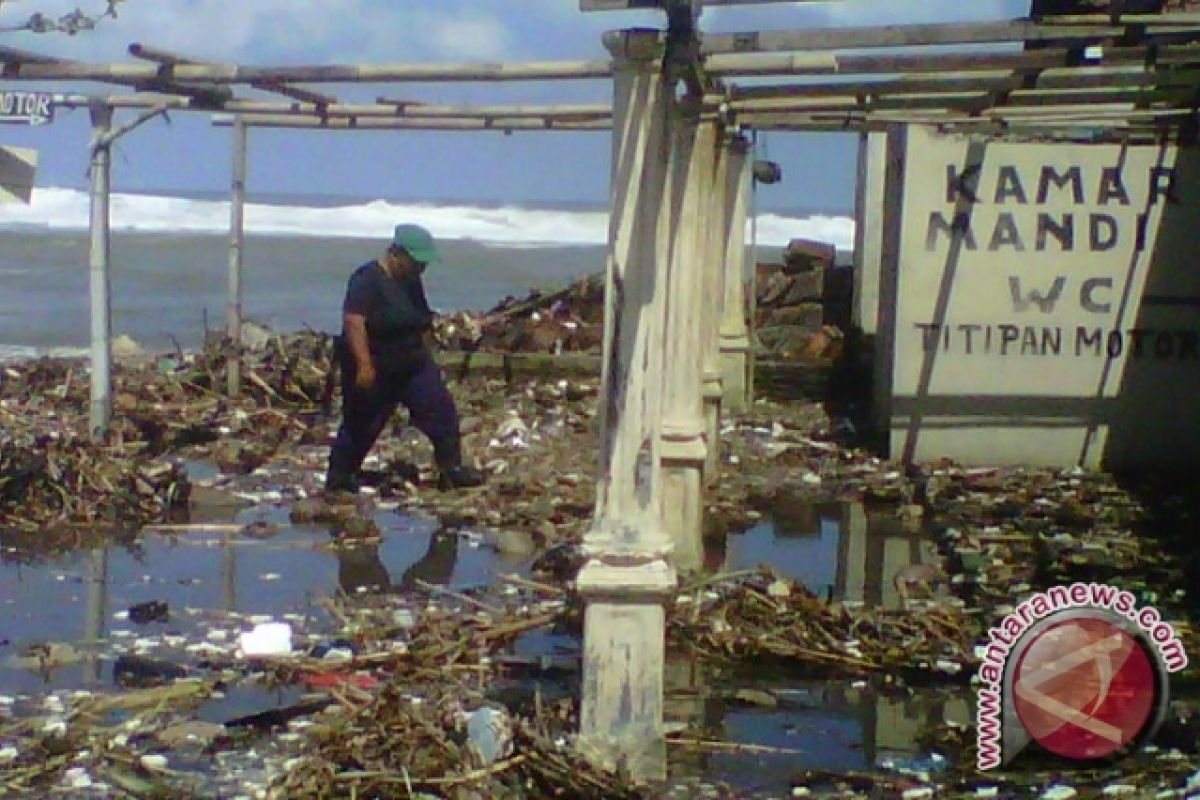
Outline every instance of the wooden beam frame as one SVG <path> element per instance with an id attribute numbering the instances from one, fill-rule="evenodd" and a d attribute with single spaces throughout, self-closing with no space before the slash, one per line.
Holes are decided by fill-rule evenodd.
<path id="1" fill-rule="evenodd" d="M 329 105 L 337 102 L 337 98 L 277 81 L 252 81 L 249 85 L 253 88 L 276 93 L 304 102 L 319 105 Z M 139 43 L 132 43 L 127 50 L 133 56 L 169 67 L 180 65 L 211 65 L 212 62 L 182 56 L 168 51 L 143 45 Z"/>
<path id="2" fill-rule="evenodd" d="M 575 118 L 557 118 L 549 114 L 539 118 L 509 117 L 400 118 L 301 115 L 295 114 L 240 114 L 235 117 L 249 127 L 305 129 L 377 131 L 382 130 L 473 131 L 493 130 L 504 133 L 519 131 L 604 131 L 612 128 L 609 120 L 582 120 Z M 219 127 L 231 127 L 236 119 L 233 115 L 214 115 L 213 124 Z"/>
<path id="3" fill-rule="evenodd" d="M 98 64 L 60 61 L 44 62 L 21 60 L 4 62 L 3 77 L 12 80 L 91 80 L 121 83 L 158 81 L 178 85 L 200 82 L 223 84 L 252 84 L 257 81 L 280 83 L 303 82 L 320 83 L 453 82 L 487 82 L 610 79 L 612 74 L 610 61 L 562 61 L 519 63 L 498 63 L 346 65 L 263 67 L 209 64 Z"/>
<path id="4" fill-rule="evenodd" d="M 632 10 L 664 10 L 670 0 L 580 0 L 579 7 L 582 12 Z M 705 7 L 725 6 L 761 5 L 785 2 L 828 2 L 828 0 L 692 0 Z"/>
<path id="5" fill-rule="evenodd" d="M 772 53 L 719 54 L 705 58 L 705 69 L 712 75 L 725 77 L 807 75 L 897 75 L 1002 70 L 1034 71 L 1042 69 L 1151 64 L 1166 66 L 1200 65 L 1200 45 L 1166 45 L 1159 47 L 1105 47 L 1094 58 L 1086 59 L 1078 49 L 1050 48 L 1024 51 L 967 53 L 841 55 L 830 52 L 819 52 L 792 54 Z"/>
<path id="6" fill-rule="evenodd" d="M 709 55 L 727 53 L 846 50 L 850 49 L 919 46 L 1016 43 L 1023 42 L 1091 42 L 1108 39 L 1121 39 L 1131 43 L 1166 35 L 1175 40 L 1200 38 L 1200 24 L 1194 15 L 1186 15 L 1186 21 L 1173 19 L 1171 15 L 1164 15 L 1151 23 L 1123 24 L 1104 19 L 1072 24 L 1047 24 L 1031 20 L 1018 20 L 977 23 L 949 23 L 772 31 L 759 31 L 706 35 L 701 46 L 702 54 Z"/>
<path id="7" fill-rule="evenodd" d="M 760 86 L 730 85 L 723 96 L 709 95 L 708 101 L 775 100 L 794 97 L 825 97 L 843 95 L 878 97 L 905 94 L 972 91 L 994 91 L 1024 89 L 1054 90 L 1065 89 L 1154 87 L 1158 88 L 1200 85 L 1200 68 L 1159 69 L 1134 66 L 1057 68 L 1024 72 L 1017 70 L 987 70 L 975 72 L 935 73 L 926 75 L 856 81 L 827 80 Z"/>

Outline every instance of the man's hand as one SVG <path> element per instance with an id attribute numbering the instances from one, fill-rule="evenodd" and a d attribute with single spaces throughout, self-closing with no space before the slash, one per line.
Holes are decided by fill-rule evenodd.
<path id="1" fill-rule="evenodd" d="M 356 368 L 355 383 L 356 388 L 363 391 L 370 391 L 374 386 L 377 378 L 376 371 L 372 363 L 368 360 L 366 363 L 358 364 Z"/>
<path id="2" fill-rule="evenodd" d="M 358 390 L 368 391 L 373 387 L 376 381 L 376 371 L 369 351 L 365 317 L 357 314 L 347 313 L 343 317 L 343 327 L 346 345 L 356 365 L 355 386 Z"/>

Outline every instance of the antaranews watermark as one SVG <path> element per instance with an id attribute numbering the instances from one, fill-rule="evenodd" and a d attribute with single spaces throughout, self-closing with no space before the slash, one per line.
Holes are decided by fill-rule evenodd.
<path id="1" fill-rule="evenodd" d="M 978 767 L 984 771 L 1009 762 L 1032 741 L 1051 752 L 1071 759 L 1086 760 L 1110 757 L 1136 747 L 1153 736 L 1166 711 L 1168 700 L 1168 674 L 1185 669 L 1189 660 L 1171 625 L 1152 606 L 1138 607 L 1134 594 L 1109 585 L 1077 583 L 1033 594 L 990 631 L 978 675 L 981 682 L 977 704 Z"/>

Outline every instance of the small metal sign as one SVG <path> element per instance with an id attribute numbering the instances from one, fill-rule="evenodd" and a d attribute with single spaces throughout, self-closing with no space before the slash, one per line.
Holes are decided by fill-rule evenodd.
<path id="1" fill-rule="evenodd" d="M 53 119 L 55 95 L 48 93 L 0 90 L 0 123 L 18 123 L 38 125 L 49 123 Z"/>

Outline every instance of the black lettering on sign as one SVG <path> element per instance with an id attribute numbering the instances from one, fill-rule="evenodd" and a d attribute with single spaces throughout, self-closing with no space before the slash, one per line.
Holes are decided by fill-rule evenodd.
<path id="1" fill-rule="evenodd" d="M 1143 337 L 1153 333 L 1153 330 L 1131 329 L 1127 332 L 1131 356 L 1135 358 L 1141 357 L 1143 350 Z"/>
<path id="2" fill-rule="evenodd" d="M 1058 242 L 1060 251 L 1072 251 L 1074 247 L 1074 213 L 1062 213 L 1060 220 L 1056 222 L 1053 216 L 1044 212 L 1038 213 L 1037 228 L 1036 250 L 1041 251 L 1046 250 L 1047 236 L 1053 236 Z"/>
<path id="3" fill-rule="evenodd" d="M 994 198 L 995 204 L 1003 204 L 1010 198 L 1014 199 L 1018 204 L 1025 205 L 1028 201 L 1016 167 L 1009 165 L 1000 166 L 998 181 Z"/>
<path id="4" fill-rule="evenodd" d="M 1036 304 L 1042 313 L 1052 313 L 1063 291 L 1066 281 L 1066 276 L 1057 276 L 1046 294 L 1037 289 L 1031 289 L 1026 296 L 1022 291 L 1021 282 L 1019 276 L 1009 276 L 1010 293 L 1014 311 L 1019 313 L 1023 313 L 1029 310 L 1031 306 Z"/>
<path id="5" fill-rule="evenodd" d="M 951 221 L 947 221 L 942 212 L 931 212 L 926 241 L 926 250 L 935 250 L 939 234 L 943 234 L 950 238 L 952 244 L 961 243 L 968 250 L 976 250 L 977 246 L 971 229 L 969 213 L 956 213 Z"/>
<path id="6" fill-rule="evenodd" d="M 957 329 L 964 334 L 964 352 L 969 355 L 974 353 L 974 334 L 982 329 L 982 326 L 978 324 L 960 324 Z"/>
<path id="7" fill-rule="evenodd" d="M 1042 204 L 1046 203 L 1049 196 L 1051 183 L 1057 189 L 1061 190 L 1069 186 L 1072 194 L 1073 202 L 1078 205 L 1083 204 L 1084 200 L 1083 181 L 1080 167 L 1076 166 L 1069 168 L 1065 173 L 1059 174 L 1053 166 L 1047 165 L 1042 167 L 1038 188 L 1037 203 Z"/>
<path id="8" fill-rule="evenodd" d="M 1200 360 L 1200 332 L 1192 330 L 1188 331 L 1176 331 L 1176 335 L 1178 340 L 1178 354 L 1181 359 L 1189 358 L 1193 360 Z"/>
<path id="9" fill-rule="evenodd" d="M 977 189 L 982 168 L 981 165 L 972 165 L 967 167 L 960 172 L 954 164 L 946 164 L 946 171 L 947 186 L 946 193 L 946 202 L 952 204 L 957 203 L 960 197 L 967 202 L 973 204 L 978 202 Z"/>
<path id="10" fill-rule="evenodd" d="M 1062 327 L 1042 327 L 1042 339 L 1041 346 L 1043 355 L 1050 353 L 1054 355 L 1061 355 L 1062 331 Z"/>
<path id="11" fill-rule="evenodd" d="M 948 324 L 914 322 L 913 327 L 920 336 L 923 351 L 967 356 L 1042 357 L 1063 355 L 1064 329 L 1070 337 L 1071 329 L 1060 326 L 1040 326 L 1011 324 L 961 323 Z M 1200 330 L 1166 330 L 1142 328 L 1110 329 L 1077 325 L 1074 329 L 1074 356 L 1113 359 L 1127 356 L 1131 359 L 1149 359 L 1157 362 L 1174 361 L 1200 362 Z M 993 330 L 1000 346 L 992 348 Z"/>
<path id="12" fill-rule="evenodd" d="M 1075 353 L 1076 356 L 1081 356 L 1085 347 L 1092 347 L 1091 355 L 1099 355 L 1103 337 L 1101 328 L 1087 329 L 1081 326 L 1076 326 Z"/>
<path id="13" fill-rule="evenodd" d="M 1090 278 L 1083 282 L 1080 289 L 1080 304 L 1083 310 L 1093 313 L 1108 313 L 1111 309 L 1111 303 L 1099 303 L 1094 298 L 1094 293 L 1101 288 L 1105 288 L 1111 292 L 1113 281 L 1111 277 Z"/>
<path id="14" fill-rule="evenodd" d="M 1156 334 L 1154 341 L 1154 356 L 1159 359 L 1164 359 L 1171 358 L 1175 352 L 1175 341 L 1170 331 L 1161 331 Z"/>
<path id="15" fill-rule="evenodd" d="M 1107 251 L 1116 246 L 1118 239 L 1118 229 L 1117 220 L 1109 214 L 1090 214 L 1089 219 L 1089 246 L 1092 251 Z"/>
<path id="16" fill-rule="evenodd" d="M 1171 167 L 1156 167 L 1150 169 L 1150 203 L 1155 204 L 1160 198 L 1165 198 L 1169 204 L 1180 204 L 1176 191 L 1175 170 Z"/>
<path id="17" fill-rule="evenodd" d="M 937 347 L 939 335 L 939 325 L 932 323 L 914 323 L 914 327 L 922 333 L 922 347 L 925 352 L 934 351 Z"/>
<path id="18" fill-rule="evenodd" d="M 1005 212 L 998 215 L 992 238 L 987 249 L 994 252 L 1005 246 L 1010 246 L 1016 251 L 1024 251 L 1025 247 L 1022 241 L 1012 213 Z"/>
<path id="19" fill-rule="evenodd" d="M 1011 324 L 1002 324 L 998 326 L 1001 334 L 1001 342 L 1000 355 L 1009 355 L 1008 346 L 1017 341 L 1020 334 L 1018 327 Z"/>
<path id="20" fill-rule="evenodd" d="M 1129 205 L 1131 201 L 1122 181 L 1120 167 L 1108 167 L 1103 170 L 1101 178 L 1097 201 L 1097 205 L 1107 205 L 1111 200 L 1115 199 L 1119 201 L 1121 205 Z"/>
<path id="21" fill-rule="evenodd" d="M 1117 330 L 1113 330 L 1108 333 L 1106 345 L 1106 352 L 1109 358 L 1116 358 L 1120 356 L 1124 348 L 1124 337 L 1121 331 Z"/>

